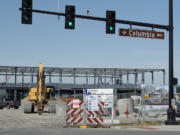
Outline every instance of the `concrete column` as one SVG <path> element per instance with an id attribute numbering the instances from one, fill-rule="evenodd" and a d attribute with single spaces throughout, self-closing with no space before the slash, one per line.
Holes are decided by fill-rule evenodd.
<path id="1" fill-rule="evenodd" d="M 116 83 L 116 69 L 114 69 L 114 83 Z"/>
<path id="2" fill-rule="evenodd" d="M 73 72 L 73 76 L 74 80 L 73 78 L 74 82 L 73 86 L 74 94 L 74 99 L 76 96 L 75 88 L 76 86 L 76 70 L 75 68 Z"/>
<path id="3" fill-rule="evenodd" d="M 113 74 L 111 77 L 111 82 L 113 89 L 114 87 L 114 83 Z"/>
<path id="4" fill-rule="evenodd" d="M 63 87 L 62 86 L 62 70 L 59 74 L 59 88 Z"/>
<path id="5" fill-rule="evenodd" d="M 102 74 L 100 74 L 98 78 L 99 84 L 99 88 L 103 87 L 102 86 Z"/>
<path id="6" fill-rule="evenodd" d="M 75 88 L 76 82 L 76 69 L 74 69 L 73 74 L 73 78 L 74 82 L 73 86 L 74 85 L 73 87 Z"/>
<path id="7" fill-rule="evenodd" d="M 106 69 L 104 70 L 105 74 L 104 78 L 105 88 L 107 87 L 106 80 Z"/>
<path id="8" fill-rule="evenodd" d="M 24 86 L 24 72 L 22 72 L 22 86 Z"/>
<path id="9" fill-rule="evenodd" d="M 59 97 L 61 97 L 60 93 L 61 94 L 60 92 L 62 87 L 62 71 L 60 71 L 59 74 L 59 86 L 58 84 L 59 88 Z"/>
<path id="10" fill-rule="evenodd" d="M 135 76 L 134 83 L 136 86 L 138 82 L 138 74 L 136 73 L 133 75 Z"/>
<path id="11" fill-rule="evenodd" d="M 98 78 L 98 85 L 97 83 L 98 86 L 96 87 L 100 88 L 100 76 L 96 77 Z"/>
<path id="12" fill-rule="evenodd" d="M 17 82 L 17 67 L 15 67 L 15 72 L 14 73 L 15 81 L 14 79 L 15 83 L 14 96 L 14 101 L 17 101 L 17 88 L 16 90 Z"/>
<path id="13" fill-rule="evenodd" d="M 94 88 L 96 88 L 96 70 L 95 68 L 94 75 Z"/>
<path id="14" fill-rule="evenodd" d="M 14 83 L 15 81 L 15 88 L 17 84 L 17 67 L 15 67 L 14 78 L 15 78 Z"/>
<path id="15" fill-rule="evenodd" d="M 8 68 L 6 71 L 5 80 L 7 86 L 8 80 Z"/>
<path id="16" fill-rule="evenodd" d="M 86 88 L 88 88 L 88 73 L 86 73 Z"/>
<path id="17" fill-rule="evenodd" d="M 123 82 L 122 81 L 122 73 L 118 76 L 120 76 L 120 84 L 121 86 Z"/>
<path id="18" fill-rule="evenodd" d="M 49 84 L 51 84 L 51 73 L 49 71 Z"/>
<path id="19" fill-rule="evenodd" d="M 165 85 L 166 84 L 165 81 L 165 69 L 163 72 L 163 84 Z"/>
<path id="20" fill-rule="evenodd" d="M 127 84 L 129 84 L 129 73 L 127 73 Z"/>
<path id="21" fill-rule="evenodd" d="M 153 71 L 151 72 L 152 76 L 152 84 L 154 84 L 154 72 Z"/>
<path id="22" fill-rule="evenodd" d="M 33 86 L 34 80 L 34 76 L 33 75 L 34 73 L 32 71 L 31 76 L 31 86 Z"/>
<path id="23" fill-rule="evenodd" d="M 141 83 L 144 84 L 145 84 L 145 73 L 143 71 L 142 76 L 142 78 Z"/>

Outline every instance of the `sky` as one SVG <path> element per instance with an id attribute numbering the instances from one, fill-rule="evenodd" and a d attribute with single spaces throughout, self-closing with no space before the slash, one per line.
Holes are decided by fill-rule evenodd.
<path id="1" fill-rule="evenodd" d="M 59 21 L 57 16 L 33 13 L 33 25 L 25 25 L 21 24 L 21 12 L 18 10 L 21 6 L 22 0 L 0 0 L 0 66 L 37 66 L 40 62 L 49 67 L 76 67 L 107 68 L 166 68 L 166 81 L 168 81 L 168 31 L 156 29 L 153 30 L 165 32 L 165 40 L 147 39 L 138 38 L 120 37 L 118 33 L 119 28 L 130 28 L 130 25 L 116 24 L 116 34 L 106 34 L 105 27 L 105 22 L 94 21 L 81 19 L 76 19 L 76 26 L 75 30 L 70 30 L 64 29 L 64 17 L 60 17 Z M 168 0 L 60 0 L 60 12 L 65 12 L 65 5 L 76 5 L 76 14 L 86 15 L 86 11 L 89 10 L 91 16 L 106 17 L 106 10 L 115 10 L 117 19 L 143 22 L 168 25 Z M 180 45 L 179 47 L 180 39 L 179 37 L 180 33 L 180 23 L 179 10 L 180 0 L 174 0 L 174 76 L 180 79 L 180 64 L 179 60 L 180 56 Z M 57 0 L 33 0 L 33 9 L 38 9 L 52 11 L 57 11 Z M 158 72 L 155 76 L 155 81 L 162 84 L 162 74 Z M 150 28 L 132 26 L 132 28 L 152 30 Z M 150 74 L 146 74 L 148 82 L 150 83 Z"/>

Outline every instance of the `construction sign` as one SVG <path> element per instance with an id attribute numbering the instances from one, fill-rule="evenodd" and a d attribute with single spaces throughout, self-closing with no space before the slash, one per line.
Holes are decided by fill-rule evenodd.
<path id="1" fill-rule="evenodd" d="M 79 108 L 80 106 L 81 101 L 78 99 L 74 100 L 73 101 L 73 105 L 72 103 L 73 108 Z"/>

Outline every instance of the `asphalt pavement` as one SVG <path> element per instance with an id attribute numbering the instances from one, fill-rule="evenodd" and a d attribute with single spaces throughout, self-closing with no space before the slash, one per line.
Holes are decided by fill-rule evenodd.
<path id="1" fill-rule="evenodd" d="M 74 128 L 76 129 L 70 128 L 61 128 L 57 129 L 47 128 L 27 128 L 19 129 L 21 128 L 18 128 L 14 129 L 0 129 L 0 135 L 35 135 L 179 135 L 180 133 L 179 131 L 164 131 L 150 130 L 144 131 L 146 130 L 140 131 L 142 130 L 132 130 L 114 129 L 102 129 L 104 128 L 96 129 L 84 129 Z"/>

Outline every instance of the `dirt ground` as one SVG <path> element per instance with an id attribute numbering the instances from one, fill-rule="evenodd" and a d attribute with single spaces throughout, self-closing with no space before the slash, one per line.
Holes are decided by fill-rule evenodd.
<path id="1" fill-rule="evenodd" d="M 24 114 L 23 110 L 22 108 L 18 109 L 8 109 L 4 108 L 6 109 L 0 110 L 0 128 L 35 128 L 47 128 L 45 127 L 52 128 L 50 127 L 56 128 L 63 127 L 64 125 L 64 118 L 57 116 L 56 115 L 56 114 L 43 113 L 42 115 L 38 115 L 37 113 L 31 114 Z"/>
<path id="2" fill-rule="evenodd" d="M 28 114 L 24 114 L 23 108 L 22 106 L 18 109 L 12 109 L 14 108 L 8 109 L 4 108 L 3 110 L 0 110 L 0 129 L 4 129 L 21 128 L 60 128 L 64 127 L 65 123 L 65 117 L 63 116 L 57 116 L 56 114 L 52 113 L 43 113 L 42 115 L 38 115 L 38 113 Z M 132 123 L 136 124 L 140 122 L 138 120 L 137 113 L 135 117 L 135 115 L 128 115 L 128 117 L 124 116 L 119 117 L 115 117 L 115 119 L 120 120 L 120 123 L 128 124 Z M 157 117 L 145 117 L 144 122 L 155 122 L 164 123 L 164 122 L 167 118 L 167 116 L 165 115 L 161 115 Z M 62 111 L 61 114 L 65 113 L 65 110 L 67 109 L 62 109 L 63 113 Z M 60 106 L 64 106 L 63 102 Z M 180 118 L 177 118 L 177 120 L 180 120 Z M 105 121 L 105 118 L 104 119 Z"/>

